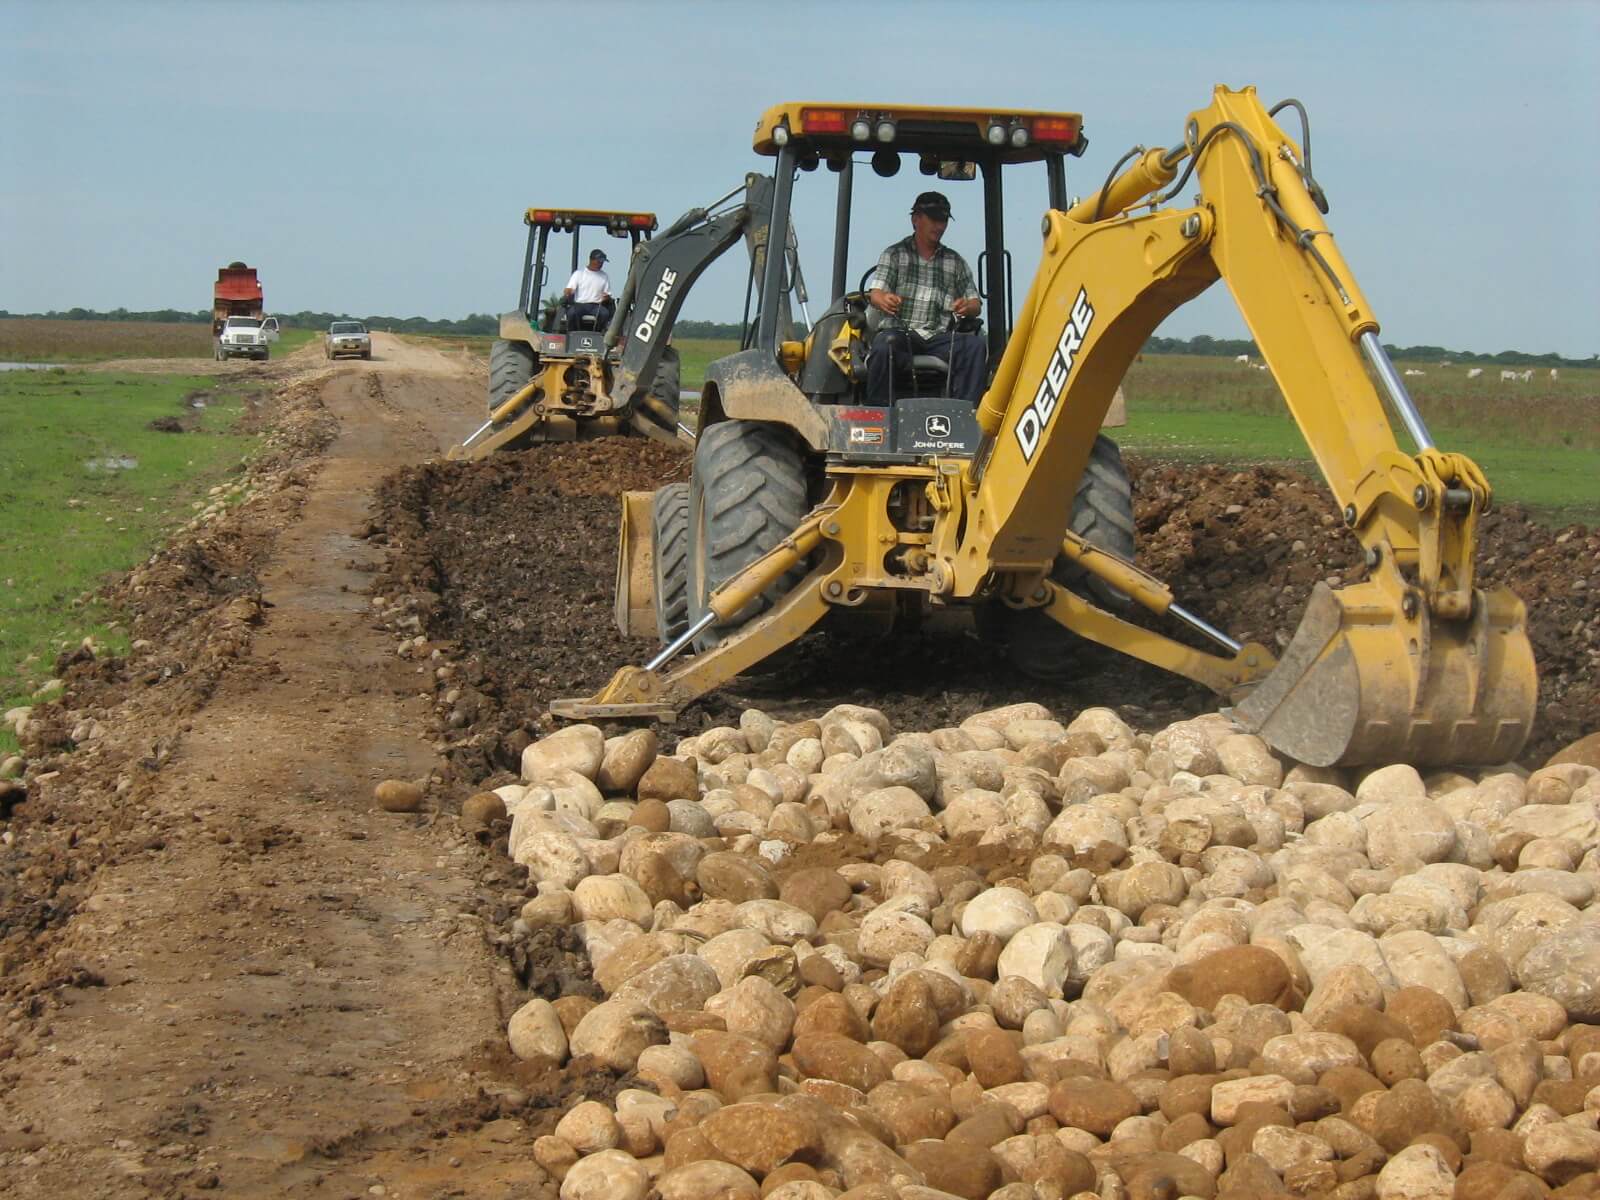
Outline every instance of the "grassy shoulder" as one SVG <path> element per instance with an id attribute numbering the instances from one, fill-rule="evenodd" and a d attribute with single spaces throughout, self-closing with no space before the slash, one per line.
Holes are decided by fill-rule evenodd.
<path id="1" fill-rule="evenodd" d="M 0 477 L 0 710 L 27 703 L 34 689 L 50 676 L 56 654 L 88 636 L 114 649 L 126 649 L 126 635 L 111 612 L 95 602 L 79 600 L 110 573 L 129 568 L 152 550 L 167 530 L 188 517 L 197 498 L 235 471 L 258 439 L 228 432 L 244 409 L 241 390 L 226 380 L 197 376 L 133 375 L 72 370 L 0 373 Z M 15 748 L 8 732 L 0 732 L 0 748 Z"/>

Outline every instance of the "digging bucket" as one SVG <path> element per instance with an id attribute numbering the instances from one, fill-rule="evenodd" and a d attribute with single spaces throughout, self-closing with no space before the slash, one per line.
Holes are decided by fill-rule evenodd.
<path id="1" fill-rule="evenodd" d="M 1452 622 L 1430 616 L 1425 604 L 1402 602 L 1374 581 L 1338 590 L 1317 584 L 1301 623 L 1277 667 L 1234 710 L 1235 719 L 1283 754 L 1316 767 L 1406 762 L 1416 766 L 1463 766 L 1509 762 L 1519 753 L 1532 727 L 1538 683 L 1521 600 L 1506 589 L 1474 590 L 1471 616 Z"/>

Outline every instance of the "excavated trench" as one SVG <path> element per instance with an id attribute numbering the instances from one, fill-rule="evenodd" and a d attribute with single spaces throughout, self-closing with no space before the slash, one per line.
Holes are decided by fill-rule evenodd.
<path id="1" fill-rule="evenodd" d="M 652 442 L 620 440 L 543 446 L 474 463 L 431 463 L 401 470 L 380 487 L 368 536 L 394 544 L 380 593 L 408 597 L 429 643 L 446 643 L 460 667 L 438 690 L 455 696 L 439 710 L 456 782 L 464 787 L 515 767 L 523 745 L 539 733 L 550 700 L 594 690 L 620 665 L 643 661 L 654 644 L 622 637 L 612 624 L 618 493 L 687 478 L 688 456 Z M 1345 532 L 1327 488 L 1297 471 L 1268 465 L 1243 469 L 1131 459 L 1140 562 L 1168 582 L 1183 604 L 1242 640 L 1284 646 L 1316 581 L 1351 582 L 1362 574 L 1357 544 Z M 786 679 L 781 693 L 728 686 L 688 709 L 674 727 L 680 735 L 734 719 L 751 704 L 775 715 L 819 711 L 841 702 L 873 705 L 898 724 L 930 729 L 1003 704 L 1031 699 L 1068 713 L 1089 705 L 1110 706 L 1137 728 L 1151 728 L 1215 708 L 1215 697 L 1193 684 L 1107 651 L 1086 647 L 1079 676 L 1057 686 L 1026 679 L 976 637 L 941 629 L 865 644 L 821 637 L 808 644 L 805 677 Z M 1600 704 L 1600 534 L 1582 527 L 1546 528 L 1516 505 L 1505 505 L 1483 518 L 1479 568 L 1484 583 L 1509 583 L 1525 599 L 1540 678 L 1539 716 L 1523 761 L 1532 766 L 1585 732 Z"/>

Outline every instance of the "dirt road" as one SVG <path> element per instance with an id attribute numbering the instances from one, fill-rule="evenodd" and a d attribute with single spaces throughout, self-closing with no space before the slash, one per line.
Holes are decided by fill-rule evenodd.
<path id="1" fill-rule="evenodd" d="M 320 459 L 289 472 L 298 512 L 268 506 L 249 538 L 260 549 L 254 580 L 230 613 L 242 636 L 205 703 L 189 715 L 134 697 L 113 714 L 96 758 L 36 787 L 14 823 L 19 849 L 57 814 L 79 823 L 62 856 L 92 843 L 105 862 L 76 897 L 75 911 L 36 943 L 49 954 L 8 1014 L 0 1096 L 0 1191 L 27 1196 L 537 1194 L 545 1180 L 512 1126 L 461 1120 L 484 1108 L 480 1090 L 510 1086 L 498 1073 L 508 984 L 479 917 L 491 860 L 450 823 L 374 810 L 371 789 L 382 778 L 426 779 L 435 765 L 418 665 L 396 657 L 393 638 L 374 626 L 366 591 L 377 554 L 356 537 L 375 483 L 395 467 L 441 453 L 481 411 L 483 381 L 468 361 L 375 335 L 376 361 L 327 364 L 310 348 L 270 365 L 291 405 L 327 410 L 338 430 Z"/>

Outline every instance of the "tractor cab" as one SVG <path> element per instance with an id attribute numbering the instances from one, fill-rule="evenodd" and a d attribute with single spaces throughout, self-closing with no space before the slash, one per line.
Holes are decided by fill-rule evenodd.
<path id="1" fill-rule="evenodd" d="M 790 403 L 785 421 L 834 461 L 903 462 L 971 452 L 979 439 L 971 403 L 949 398 L 948 366 L 941 358 L 919 355 L 896 373 L 888 395 L 868 394 L 868 365 L 875 335 L 888 318 L 868 301 L 867 289 L 884 244 L 909 234 L 910 195 L 925 189 L 944 191 L 958 215 L 945 238 L 965 248 L 982 304 L 981 318 L 967 326 L 985 339 L 991 374 L 1006 346 L 1014 317 L 1012 270 L 1004 219 L 1005 187 L 1036 187 L 1038 207 L 1067 208 L 1064 159 L 1081 154 L 1087 146 L 1080 114 L 1005 109 L 808 103 L 787 103 L 766 110 L 755 127 L 754 150 L 774 159 L 775 196 L 768 244 L 790 237 L 795 183 L 824 165 L 835 177 L 836 193 L 830 303 L 802 338 L 789 338 L 777 307 L 759 304 L 759 298 L 783 294 L 785 258 L 771 256 L 759 284 L 757 314 L 747 328 L 744 352 L 713 366 L 708 378 L 710 421 L 748 408 L 739 398 L 755 374 L 765 381 L 770 399 L 779 376 L 812 411 L 803 415 Z M 904 171 L 914 180 L 881 185 Z M 980 241 L 975 262 L 970 257 L 975 231 Z M 869 221 L 854 222 L 858 202 Z M 887 227 L 882 218 L 892 212 L 897 223 Z"/>
<path id="2" fill-rule="evenodd" d="M 598 237 L 584 235 L 586 230 L 602 231 L 611 237 L 629 239 L 630 251 L 659 227 L 654 213 L 604 210 L 563 209 L 537 207 L 527 209 L 523 222 L 528 226 L 518 310 L 501 316 L 501 337 L 525 339 L 543 355 L 603 355 L 604 349 L 605 321 L 588 313 L 569 324 L 564 306 L 560 302 L 560 286 L 548 297 L 544 289 L 550 282 L 551 234 L 570 234 L 570 267 L 557 283 L 561 284 L 587 260 L 588 250 L 600 248 Z M 626 276 L 627 265 L 625 257 L 612 274 L 619 279 Z"/>

